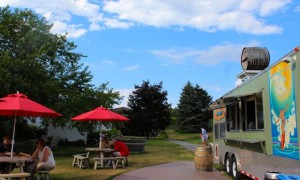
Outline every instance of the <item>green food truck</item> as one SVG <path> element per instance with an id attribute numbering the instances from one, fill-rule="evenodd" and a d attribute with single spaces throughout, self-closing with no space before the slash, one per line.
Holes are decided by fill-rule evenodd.
<path id="1" fill-rule="evenodd" d="M 238 180 L 243 174 L 253 179 L 267 179 L 266 174 L 286 174 L 300 176 L 300 171 L 299 148 L 300 126 L 298 122 L 300 115 L 300 47 L 297 47 L 274 63 L 269 66 L 270 56 L 267 48 L 257 47 L 245 47 L 242 52 L 241 57 L 241 63 L 243 70 L 237 77 L 240 84 L 230 91 L 212 103 L 209 108 L 213 111 L 214 134 L 213 145 L 213 155 L 214 161 L 225 166 L 227 172 Z"/>

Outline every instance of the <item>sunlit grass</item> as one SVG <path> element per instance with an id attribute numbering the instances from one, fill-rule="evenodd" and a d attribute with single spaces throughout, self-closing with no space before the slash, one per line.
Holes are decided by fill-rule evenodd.
<path id="1" fill-rule="evenodd" d="M 74 154 L 85 153 L 85 146 L 60 145 L 58 149 L 54 153 L 55 158 L 56 162 L 56 168 L 51 171 L 51 179 L 56 180 L 68 180 L 66 179 L 78 180 L 107 179 L 111 179 L 116 176 L 122 173 L 133 170 L 149 166 L 165 163 L 180 161 L 194 161 L 194 152 L 187 150 L 183 147 L 179 145 L 172 143 L 168 142 L 168 139 L 158 138 L 151 138 L 146 140 L 145 151 L 144 153 L 137 153 L 129 155 L 129 167 L 125 168 L 126 169 L 119 168 L 115 170 L 111 169 L 103 169 L 93 170 L 93 163 L 90 164 L 90 168 L 81 170 L 76 167 L 71 166 L 73 159 L 72 155 Z M 174 139 L 186 141 L 196 144 L 200 144 L 201 142 L 199 135 L 199 133 L 193 133 L 189 134 L 179 133 L 169 129 L 166 131 L 168 135 L 169 139 Z M 27 145 L 28 147 L 23 146 L 21 147 L 17 147 L 18 151 L 29 153 L 32 151 L 32 143 Z M 91 156 L 95 156 L 95 154 L 91 154 Z M 222 170 L 221 167 L 216 168 Z"/>
<path id="2" fill-rule="evenodd" d="M 166 132 L 168 134 L 168 138 L 171 139 L 180 140 L 188 142 L 195 144 L 201 144 L 200 132 L 198 133 L 183 133 L 177 132 L 173 129 L 167 129 Z M 213 133 L 208 133 L 209 137 L 208 142 L 209 143 L 213 141 L 212 134 Z"/>
<path id="3" fill-rule="evenodd" d="M 126 169 L 119 168 L 115 170 L 111 169 L 103 169 L 93 170 L 93 164 L 90 164 L 90 168 L 81 170 L 76 167 L 71 166 L 73 159 L 72 154 L 84 153 L 86 147 L 82 146 L 78 146 L 62 145 L 54 152 L 56 163 L 56 168 L 51 171 L 51 179 L 56 180 L 62 180 L 67 179 L 78 180 L 107 179 L 111 179 L 118 174 L 148 166 L 164 163 L 180 161 L 193 161 L 193 153 L 187 150 L 179 145 L 168 142 L 166 139 L 156 138 L 152 138 L 146 141 L 145 152 L 143 153 L 137 153 L 129 155 L 129 167 L 125 168 Z M 26 153 L 30 153 L 31 150 L 29 149 Z M 91 156 L 95 156 L 92 153 Z M 22 151 L 24 152 L 24 148 Z"/>

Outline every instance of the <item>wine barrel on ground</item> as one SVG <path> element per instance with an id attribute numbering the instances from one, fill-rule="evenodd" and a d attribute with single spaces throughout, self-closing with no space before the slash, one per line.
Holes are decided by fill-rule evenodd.
<path id="1" fill-rule="evenodd" d="M 195 167 L 197 170 L 206 171 L 212 171 L 213 167 L 213 160 L 212 149 L 211 145 L 203 145 L 205 146 L 200 146 L 196 148 L 195 153 L 194 159 L 195 161 Z"/>

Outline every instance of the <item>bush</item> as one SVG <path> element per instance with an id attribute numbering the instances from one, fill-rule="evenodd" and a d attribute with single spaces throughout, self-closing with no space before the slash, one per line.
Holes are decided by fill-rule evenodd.
<path id="1" fill-rule="evenodd" d="M 168 136 L 166 132 L 167 131 L 161 131 L 158 136 L 160 138 L 168 138 Z"/>
<path id="2" fill-rule="evenodd" d="M 105 131 L 104 130 L 103 135 L 104 133 L 107 138 L 112 138 L 117 137 L 123 135 L 120 133 L 122 132 L 115 128 L 110 129 L 112 130 Z"/>
<path id="3" fill-rule="evenodd" d="M 87 136 L 87 144 L 93 146 L 95 146 L 99 144 L 99 138 L 100 140 L 99 133 L 100 132 L 90 132 Z M 119 129 L 113 128 L 110 130 L 102 131 L 102 134 L 106 135 L 104 136 L 108 138 L 113 138 L 117 137 L 122 136 L 122 135 L 121 131 L 117 130 Z"/>

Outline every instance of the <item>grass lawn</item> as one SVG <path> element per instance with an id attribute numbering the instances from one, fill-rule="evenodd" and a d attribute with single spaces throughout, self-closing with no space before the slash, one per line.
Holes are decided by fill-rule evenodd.
<path id="1" fill-rule="evenodd" d="M 185 141 L 195 144 L 199 144 L 200 146 L 201 142 L 202 144 L 200 136 L 200 132 L 198 133 L 181 133 L 177 132 L 173 129 L 167 129 L 166 132 L 168 136 L 169 139 L 172 139 Z M 208 132 L 208 136 L 209 136 L 207 143 L 211 143 L 213 141 L 212 134 L 213 133 Z"/>
<path id="2" fill-rule="evenodd" d="M 121 173 L 153 165 L 171 162 L 182 161 L 194 161 L 194 153 L 186 149 L 179 145 L 168 142 L 167 139 L 159 138 L 151 138 L 146 141 L 145 149 L 145 153 L 137 153 L 129 155 L 129 167 L 125 168 L 126 169 L 119 168 L 115 170 L 111 169 L 103 169 L 93 170 L 93 164 L 91 164 L 89 169 L 83 169 L 81 170 L 76 167 L 71 166 L 73 159 L 72 155 L 75 154 L 85 153 L 85 146 L 60 145 L 58 149 L 54 153 L 55 158 L 56 162 L 56 168 L 51 171 L 51 180 L 62 180 L 67 179 L 78 180 L 107 179 L 111 179 Z M 174 139 L 186 141 L 196 144 L 201 144 L 201 140 L 198 133 L 192 134 L 186 134 L 178 133 L 173 130 L 167 130 L 167 133 L 170 139 Z M 27 143 L 27 144 L 17 147 L 17 152 L 31 153 L 32 147 L 32 143 Z M 219 165 L 214 165 L 218 170 L 224 170 Z M 209 142 L 211 142 L 213 138 L 209 138 Z"/>
<path id="3" fill-rule="evenodd" d="M 86 147 L 81 146 L 67 146 L 61 145 L 54 153 L 55 158 L 56 162 L 56 168 L 51 171 L 51 180 L 56 180 L 54 179 L 61 180 L 67 179 L 78 180 L 107 179 L 111 179 L 118 174 L 148 166 L 164 163 L 180 161 L 193 161 L 193 152 L 189 151 L 177 144 L 169 143 L 166 139 L 156 138 L 152 138 L 146 141 L 145 152 L 141 153 L 131 154 L 129 157 L 129 167 L 125 168 L 126 169 L 119 168 L 115 170 L 111 169 L 103 169 L 93 170 L 93 165 L 91 164 L 90 168 L 81 170 L 76 167 L 71 166 L 73 159 L 72 154 L 84 153 Z M 17 147 L 18 152 L 22 151 L 23 152 L 30 153 L 31 148 L 28 148 L 29 152 L 25 150 L 21 147 Z M 32 144 L 29 145 L 32 147 Z M 93 156 L 93 154 L 90 155 Z"/>

